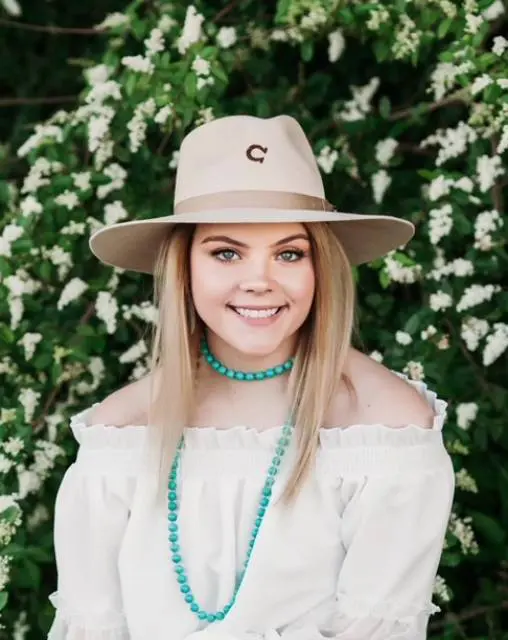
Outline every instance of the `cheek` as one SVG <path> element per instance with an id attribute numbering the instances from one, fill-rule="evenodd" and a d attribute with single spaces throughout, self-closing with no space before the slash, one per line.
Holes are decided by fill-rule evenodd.
<path id="1" fill-rule="evenodd" d="M 298 277 L 291 278 L 291 281 L 286 284 L 286 290 L 288 295 L 292 300 L 294 304 L 296 304 L 304 310 L 308 310 L 312 303 L 315 291 L 315 279 L 313 266 L 309 265 L 301 269 L 298 274 L 294 274 Z"/>
<path id="2" fill-rule="evenodd" d="M 216 265 L 206 257 L 197 254 L 191 257 L 190 265 L 191 283 L 191 290 L 194 302 L 197 310 L 201 311 L 204 305 L 209 305 L 215 302 L 223 304 L 231 287 L 228 276 L 220 267 L 223 265 Z"/>

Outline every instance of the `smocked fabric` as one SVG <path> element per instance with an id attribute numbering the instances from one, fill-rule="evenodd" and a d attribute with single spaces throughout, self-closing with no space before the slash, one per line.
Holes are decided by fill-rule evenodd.
<path id="1" fill-rule="evenodd" d="M 373 640 L 425 640 L 429 616 L 440 609 L 432 602 L 433 588 L 452 504 L 455 484 L 453 466 L 441 435 L 448 405 L 422 382 L 409 381 L 425 398 L 436 414 L 431 429 L 409 424 L 399 429 L 380 424 L 360 424 L 319 430 L 320 445 L 313 472 L 294 505 L 288 508 L 277 502 L 294 461 L 296 445 L 287 452 L 237 600 L 225 620 L 211 624 L 198 621 L 181 597 L 170 557 L 167 527 L 167 506 L 156 505 L 153 484 L 140 468 L 147 427 L 143 425 L 87 425 L 87 419 L 96 403 L 72 417 L 69 425 L 79 445 L 76 461 L 67 468 L 56 497 L 54 539 L 58 575 L 57 589 L 49 598 L 57 611 L 47 640 Z M 181 462 L 180 531 L 182 554 L 190 584 L 200 606 L 211 612 L 221 609 L 233 593 L 236 573 L 242 569 L 264 479 L 282 426 L 260 431 L 242 425 L 228 429 L 187 428 Z"/>

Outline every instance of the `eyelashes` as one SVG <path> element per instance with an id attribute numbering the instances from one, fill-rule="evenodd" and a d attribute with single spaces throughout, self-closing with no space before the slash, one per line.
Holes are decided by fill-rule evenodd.
<path id="1" fill-rule="evenodd" d="M 216 249 L 211 252 L 211 255 L 222 262 L 234 262 L 241 257 L 236 250 L 228 248 L 222 248 L 220 249 Z M 278 257 L 285 256 L 291 256 L 293 257 L 290 259 L 281 258 L 283 262 L 297 262 L 308 255 L 308 252 L 300 249 L 287 249 L 278 253 Z M 229 258 L 225 256 L 229 254 Z"/>

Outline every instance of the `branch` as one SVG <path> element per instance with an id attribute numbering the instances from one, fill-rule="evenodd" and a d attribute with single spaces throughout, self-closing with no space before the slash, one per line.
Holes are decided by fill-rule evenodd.
<path id="1" fill-rule="evenodd" d="M 74 102 L 78 96 L 54 96 L 52 97 L 18 98 L 0 98 L 0 107 L 6 107 L 22 105 L 53 104 L 57 104 L 65 102 Z"/>
<path id="2" fill-rule="evenodd" d="M 462 621 L 495 611 L 508 608 L 508 601 L 503 601 L 498 604 L 482 606 L 459 614 L 446 614 L 443 620 L 435 621 L 429 623 L 429 630 L 435 630 L 446 626 L 451 623 L 456 624 Z"/>
<path id="3" fill-rule="evenodd" d="M 237 4 L 237 0 L 232 0 L 229 4 L 216 14 L 212 21 L 213 22 L 215 23 L 219 21 L 229 13 L 235 8 Z"/>
<path id="4" fill-rule="evenodd" d="M 389 116 L 388 120 L 395 121 L 415 114 L 415 112 L 422 113 L 429 113 L 448 105 L 453 104 L 465 104 L 468 102 L 469 94 L 468 88 L 463 88 L 448 96 L 440 100 L 430 103 L 424 103 L 421 105 L 415 107 L 411 107 L 394 112 Z"/>
<path id="5" fill-rule="evenodd" d="M 49 33 L 53 35 L 60 34 L 87 35 L 98 35 L 106 33 L 106 31 L 95 28 L 76 28 L 39 25 L 19 22 L 3 18 L 0 18 L 0 25 L 1 25 L 11 28 L 16 28 L 24 30 Z"/>

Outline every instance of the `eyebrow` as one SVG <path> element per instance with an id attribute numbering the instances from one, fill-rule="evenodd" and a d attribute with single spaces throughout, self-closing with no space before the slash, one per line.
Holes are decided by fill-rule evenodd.
<path id="1" fill-rule="evenodd" d="M 227 236 L 219 235 L 213 235 L 209 236 L 202 240 L 201 245 L 210 242 L 222 242 L 244 248 L 248 248 L 248 245 L 240 241 L 234 239 Z M 309 241 L 309 237 L 305 234 L 299 233 L 281 239 L 269 246 L 274 247 L 282 245 L 298 239 Z"/>

